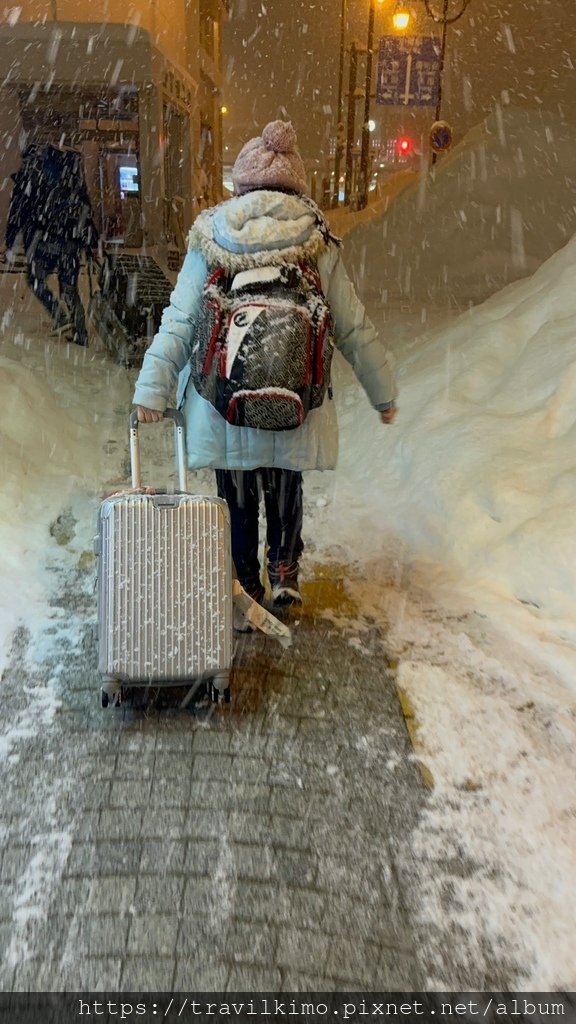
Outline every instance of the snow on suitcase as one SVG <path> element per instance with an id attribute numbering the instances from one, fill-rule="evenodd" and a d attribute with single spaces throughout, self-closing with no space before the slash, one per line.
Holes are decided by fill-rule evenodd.
<path id="1" fill-rule="evenodd" d="M 99 671 L 105 678 L 102 688 L 102 706 L 122 701 L 122 687 L 192 683 L 183 704 L 187 704 L 204 683 L 214 701 L 230 699 L 229 676 L 233 658 L 232 569 L 229 512 L 224 500 L 186 494 L 183 414 L 170 409 L 164 415 L 173 419 L 180 491 L 147 493 L 142 489 L 137 412 L 130 416 L 130 445 L 133 491 L 112 495 L 101 502 L 95 548 L 98 559 L 98 637 Z"/>

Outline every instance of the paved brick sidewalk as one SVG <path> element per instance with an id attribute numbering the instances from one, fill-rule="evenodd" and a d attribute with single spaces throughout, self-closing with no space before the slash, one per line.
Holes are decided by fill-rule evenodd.
<path id="1" fill-rule="evenodd" d="M 0 981 L 4 990 L 98 989 L 216 991 L 260 990 L 419 989 L 425 984 L 406 910 L 411 895 L 398 856 L 426 796 L 411 753 L 394 686 L 386 672 L 378 634 L 363 634 L 360 644 L 314 614 L 314 598 L 295 632 L 295 644 L 288 652 L 264 637 L 240 638 L 233 707 L 180 712 L 175 700 L 150 710 L 100 710 L 93 635 L 94 600 L 90 570 L 54 578 L 60 589 L 54 605 L 54 634 L 60 660 L 34 663 L 28 635 L 18 633 L 2 684 L 4 738 L 0 737 L 0 755 L 4 755 L 0 807 L 3 842 L 0 895 Z M 54 693 L 61 703 L 56 713 L 51 709 Z"/>

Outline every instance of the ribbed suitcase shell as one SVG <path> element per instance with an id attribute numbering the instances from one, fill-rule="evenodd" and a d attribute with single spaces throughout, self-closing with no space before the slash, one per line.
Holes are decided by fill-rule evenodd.
<path id="1" fill-rule="evenodd" d="M 98 522 L 99 574 L 98 603 L 99 637 L 99 670 L 103 675 L 125 682 L 137 683 L 185 681 L 226 671 L 231 667 L 233 654 L 232 607 L 232 570 L 229 515 L 226 503 L 221 500 L 183 494 L 169 495 L 128 494 L 109 497 L 101 505 Z"/>

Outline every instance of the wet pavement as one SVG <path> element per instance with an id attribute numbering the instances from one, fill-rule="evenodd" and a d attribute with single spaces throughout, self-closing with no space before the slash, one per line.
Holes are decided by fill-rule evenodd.
<path id="1" fill-rule="evenodd" d="M 411 919 L 412 881 L 406 865 L 411 831 L 427 796 L 411 750 L 393 679 L 386 668 L 385 641 L 374 623 L 359 637 L 324 618 L 324 608 L 346 601 L 337 570 L 308 583 L 306 611 L 294 625 L 294 645 L 288 650 L 262 635 L 238 637 L 232 704 L 179 710 L 180 691 L 167 690 L 144 706 L 101 710 L 94 638 L 94 567 L 87 558 L 76 571 L 54 568 L 53 622 L 43 641 L 19 631 L 1 682 L 5 713 L 0 746 L 3 762 L 0 813 L 3 834 L 0 897 L 1 982 L 3 990 L 83 990 L 309 991 L 423 989 L 426 980 Z"/>

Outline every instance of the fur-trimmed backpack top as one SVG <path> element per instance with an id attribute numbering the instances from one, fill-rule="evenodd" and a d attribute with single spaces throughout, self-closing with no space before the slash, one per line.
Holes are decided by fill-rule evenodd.
<path id="1" fill-rule="evenodd" d="M 302 424 L 309 411 L 322 405 L 327 389 L 331 398 L 330 372 L 334 343 L 332 317 L 323 292 L 315 261 L 305 258 L 300 262 L 272 263 L 233 273 L 221 266 L 212 266 L 204 288 L 196 329 L 191 361 L 191 377 L 197 391 L 231 424 L 277 431 L 294 429 Z"/>

